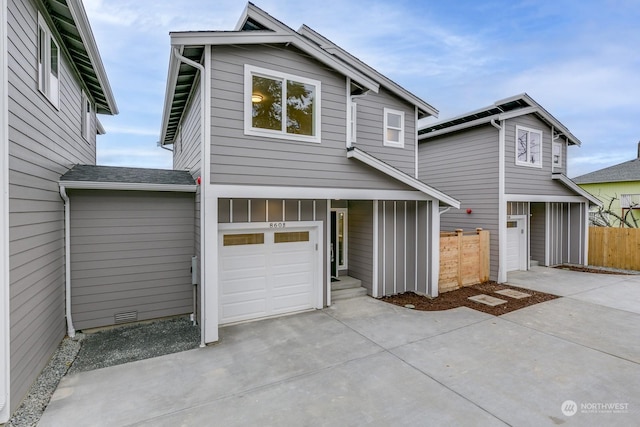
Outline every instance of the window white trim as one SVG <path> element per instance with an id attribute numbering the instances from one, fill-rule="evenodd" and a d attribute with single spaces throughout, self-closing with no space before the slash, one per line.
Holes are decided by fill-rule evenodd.
<path id="1" fill-rule="evenodd" d="M 515 159 L 515 164 L 521 166 L 533 167 L 538 168 L 542 168 L 543 164 L 543 133 L 541 130 L 530 128 L 524 126 L 516 125 L 515 138 L 514 137 Z M 519 160 L 518 155 L 518 151 L 519 137 L 518 137 L 520 131 L 528 132 L 526 153 L 530 153 L 531 149 L 530 143 L 531 139 L 529 135 L 533 134 L 538 135 L 540 147 L 539 148 L 539 160 L 535 163 Z"/>
<path id="2" fill-rule="evenodd" d="M 396 110 L 388 108 L 384 108 L 383 140 L 384 146 L 387 146 L 400 148 L 404 148 L 405 126 L 405 119 L 403 111 Z M 400 127 L 389 125 L 389 114 L 400 116 Z M 389 130 L 398 131 L 399 135 L 397 141 L 389 139 Z"/>
<path id="3" fill-rule="evenodd" d="M 46 22 L 40 13 L 38 13 L 38 41 L 37 45 L 38 71 L 38 88 L 54 106 L 57 109 L 59 109 L 60 89 L 60 60 L 61 50 Z"/>
<path id="4" fill-rule="evenodd" d="M 552 145 L 552 169 L 563 169 L 563 142 L 553 142 Z M 556 155 L 558 160 L 556 163 Z"/>
<path id="5" fill-rule="evenodd" d="M 355 142 L 357 141 L 357 104 L 354 100 L 350 100 L 350 113 L 349 134 L 350 142 L 349 147 Z"/>
<path id="6" fill-rule="evenodd" d="M 310 79 L 290 74 L 245 64 L 244 67 L 244 134 L 248 135 L 290 140 L 321 143 L 321 81 Z M 282 130 L 274 130 L 258 128 L 252 126 L 253 122 L 252 112 L 253 78 L 254 74 L 264 77 L 282 81 L 282 100 L 286 99 L 287 81 L 293 81 L 314 86 L 315 87 L 314 110 L 313 123 L 314 135 L 306 135 L 287 133 L 286 128 L 286 108 L 283 108 L 282 126 Z"/>
<path id="7" fill-rule="evenodd" d="M 87 142 L 91 142 L 91 127 L 93 112 L 93 107 L 90 99 L 83 90 L 81 101 L 81 132 L 83 137 Z"/>

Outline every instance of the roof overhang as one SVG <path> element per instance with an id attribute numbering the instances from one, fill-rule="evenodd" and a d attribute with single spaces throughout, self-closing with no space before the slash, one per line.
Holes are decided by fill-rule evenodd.
<path id="1" fill-rule="evenodd" d="M 185 192 L 196 193 L 197 185 L 158 184 L 142 183 L 107 182 L 83 181 L 59 181 L 59 186 L 69 190 L 120 190 L 139 191 L 162 192 Z"/>
<path id="2" fill-rule="evenodd" d="M 458 209 L 460 208 L 460 202 L 457 200 L 413 177 L 393 167 L 382 161 L 355 147 L 351 147 L 347 152 L 347 157 L 355 159 L 413 188 L 445 204 Z"/>
<path id="3" fill-rule="evenodd" d="M 96 113 L 115 115 L 119 112 L 96 44 L 85 10 L 80 0 L 45 0 L 46 7 L 62 39 L 65 48 L 72 60 L 74 66 L 94 101 L 96 105 Z"/>
<path id="4" fill-rule="evenodd" d="M 590 204 L 602 207 L 603 203 L 597 198 L 579 186 L 565 175 L 561 173 L 553 173 L 551 178 L 560 182 L 565 185 L 565 186 L 579 195 L 589 200 Z"/>
<path id="5" fill-rule="evenodd" d="M 556 135 L 560 135 L 564 136 L 570 145 L 581 146 L 581 141 L 570 132 L 563 124 L 536 102 L 528 94 L 522 94 L 498 101 L 494 105 L 483 108 L 458 116 L 445 120 L 423 126 L 419 130 L 418 141 L 423 141 L 437 136 L 454 132 L 473 127 L 490 123 L 493 121 L 499 121 L 530 114 L 534 114 L 548 125 L 553 128 Z"/>

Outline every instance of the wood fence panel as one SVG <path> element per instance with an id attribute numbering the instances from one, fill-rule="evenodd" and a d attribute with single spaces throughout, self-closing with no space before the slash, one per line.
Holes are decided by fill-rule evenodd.
<path id="1" fill-rule="evenodd" d="M 596 227 L 589 227 L 589 251 L 588 264 L 596 266 L 609 267 L 633 270 L 640 270 L 640 229 L 628 228 Z"/>
<path id="2" fill-rule="evenodd" d="M 441 233 L 440 242 L 440 260 L 439 293 L 445 292 L 486 281 L 489 275 L 489 231 L 478 230 L 464 234 L 463 230 L 458 230 L 454 233 L 445 232 Z"/>

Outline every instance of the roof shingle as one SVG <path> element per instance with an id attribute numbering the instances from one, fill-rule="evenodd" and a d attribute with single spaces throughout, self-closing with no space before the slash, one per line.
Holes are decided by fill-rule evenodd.
<path id="1" fill-rule="evenodd" d="M 60 181 L 102 182 L 115 183 L 158 184 L 175 185 L 195 185 L 194 179 L 188 171 L 157 169 L 135 168 L 106 166 L 88 165 L 76 165 L 61 177 Z"/>

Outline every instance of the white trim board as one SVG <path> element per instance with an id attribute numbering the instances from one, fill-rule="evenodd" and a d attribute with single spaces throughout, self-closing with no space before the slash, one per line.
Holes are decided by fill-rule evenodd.
<path id="1" fill-rule="evenodd" d="M 153 184 L 149 183 L 134 183 L 112 182 L 71 181 L 59 181 L 59 186 L 70 190 L 74 189 L 91 190 L 118 190 L 141 191 L 180 192 L 196 192 L 196 185 Z"/>
<path id="2" fill-rule="evenodd" d="M 586 198 L 579 196 L 567 196 L 545 195 L 505 194 L 505 202 L 545 202 L 568 203 L 584 203 L 588 200 Z"/>
<path id="3" fill-rule="evenodd" d="M 7 21 L 8 11 L 7 0 L 0 0 L 0 133 L 0 424 L 8 421 L 10 414 L 10 287 L 9 264 L 9 168 L 8 111 L 8 72 Z"/>

